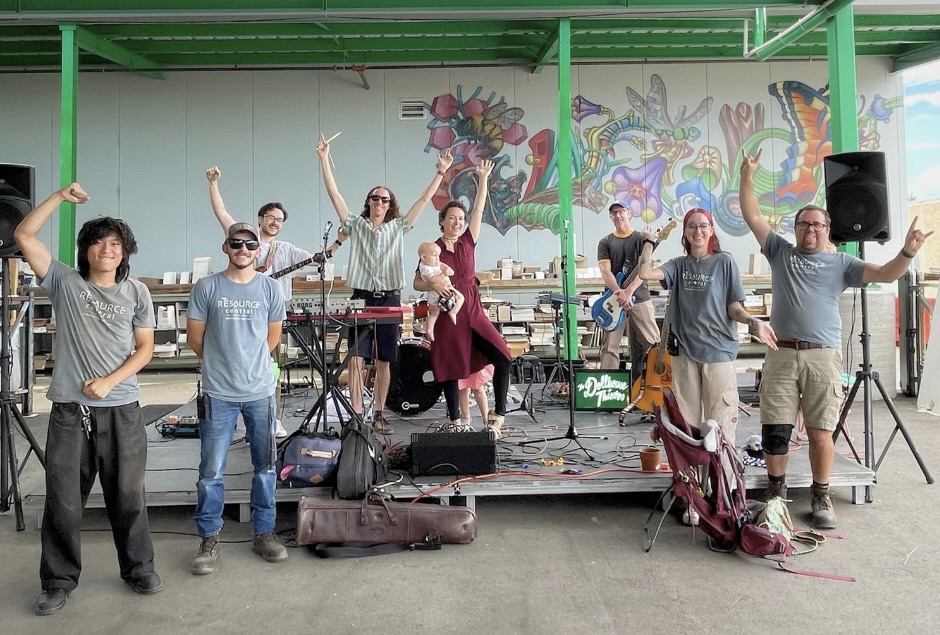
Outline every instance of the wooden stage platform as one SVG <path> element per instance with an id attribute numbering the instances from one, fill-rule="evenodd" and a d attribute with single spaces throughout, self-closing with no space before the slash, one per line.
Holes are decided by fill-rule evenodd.
<path id="1" fill-rule="evenodd" d="M 534 388 L 535 420 L 524 410 L 507 415 L 503 437 L 498 443 L 499 474 L 473 477 L 440 476 L 412 478 L 406 473 L 386 489 L 396 498 L 409 499 L 427 493 L 473 507 L 476 497 L 489 496 L 641 492 L 662 492 L 671 484 L 669 472 L 646 473 L 640 470 L 639 449 L 650 444 L 651 423 L 643 423 L 639 415 L 630 416 L 622 427 L 618 422 L 618 413 L 575 412 L 575 426 L 586 452 L 568 439 L 546 442 L 541 439 L 565 435 L 569 426 L 569 413 L 563 400 Z M 152 423 L 147 427 L 150 443 L 146 484 L 148 506 L 195 506 L 199 456 L 199 439 L 163 438 Z M 240 421 L 230 452 L 226 472 L 226 503 L 238 506 L 238 519 L 244 523 L 249 519 L 249 496 L 252 471 L 248 446 L 241 438 L 245 429 Z M 830 483 L 834 487 L 853 487 L 853 501 L 862 503 L 864 487 L 875 484 L 875 474 L 852 458 L 845 440 L 840 436 Z M 389 441 L 391 447 L 410 444 L 412 433 L 431 432 L 447 420 L 442 402 L 419 416 L 409 417 L 386 416 L 396 431 Z M 812 483 L 807 448 L 793 443 L 787 478 L 789 488 L 808 488 Z M 315 393 L 302 393 L 286 399 L 284 425 L 290 432 L 297 428 L 315 401 Z M 740 412 L 736 441 L 740 448 L 749 436 L 760 432 L 758 411 Z M 330 497 L 330 488 L 277 488 L 278 502 L 295 501 L 306 495 Z M 761 468 L 746 468 L 746 487 L 762 490 L 766 485 L 766 472 Z M 44 489 L 24 496 L 24 507 L 41 515 L 44 499 Z M 105 504 L 97 483 L 86 506 L 97 509 Z M 172 414 L 195 415 L 195 403 L 187 403 Z M 563 466 L 544 466 L 542 459 L 564 458 Z M 861 430 L 853 430 L 856 447 L 862 447 Z M 580 474 L 564 475 L 562 469 L 580 470 Z M 515 386 L 510 393 L 518 402 L 518 392 Z M 481 420 L 475 412 L 474 421 L 478 428 Z M 586 438 L 597 434 L 602 439 Z M 536 441 L 520 446 L 521 441 Z"/>

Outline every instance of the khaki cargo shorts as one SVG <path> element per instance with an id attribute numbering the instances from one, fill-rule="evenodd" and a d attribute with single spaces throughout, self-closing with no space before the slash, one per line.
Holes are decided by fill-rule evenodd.
<path id="1" fill-rule="evenodd" d="M 760 391 L 761 424 L 796 425 L 799 412 L 802 408 L 804 422 L 807 427 L 832 431 L 836 429 L 843 392 L 842 383 L 842 355 L 840 349 L 823 348 L 805 350 L 783 349 L 776 351 L 768 350 L 763 367 Z"/>

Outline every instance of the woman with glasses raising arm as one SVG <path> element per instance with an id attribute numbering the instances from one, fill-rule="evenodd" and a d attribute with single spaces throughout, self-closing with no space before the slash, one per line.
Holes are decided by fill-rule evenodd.
<path id="1" fill-rule="evenodd" d="M 321 140 L 317 146 L 323 180 L 329 197 L 342 225 L 348 233 L 351 246 L 346 284 L 353 289 L 352 299 L 363 299 L 366 306 L 400 306 L 400 291 L 404 286 L 403 251 L 403 238 L 405 233 L 411 230 L 437 190 L 453 161 L 449 148 L 438 155 L 434 177 L 403 218 L 396 197 L 386 186 L 374 186 L 366 196 L 362 210 L 357 217 L 351 217 L 348 205 L 338 189 L 332 169 L 328 142 Z M 349 366 L 350 403 L 354 412 L 361 415 L 363 411 L 363 391 L 362 378 L 363 358 L 375 358 L 374 417 L 372 426 L 379 434 L 390 435 L 393 431 L 383 414 L 390 383 L 390 363 L 398 358 L 398 325 L 377 325 L 374 329 L 375 354 L 373 351 L 373 336 L 360 334 L 358 351 L 353 351 Z"/>

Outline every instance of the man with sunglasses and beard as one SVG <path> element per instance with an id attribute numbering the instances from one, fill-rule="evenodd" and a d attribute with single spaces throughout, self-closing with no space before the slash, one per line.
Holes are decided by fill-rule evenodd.
<path id="1" fill-rule="evenodd" d="M 347 278 L 347 283 L 353 290 L 352 299 L 364 299 L 366 306 L 400 307 L 400 292 L 405 284 L 403 257 L 404 234 L 411 230 L 439 187 L 453 160 L 449 148 L 439 154 L 435 176 L 403 218 L 395 195 L 385 186 L 374 186 L 366 197 L 362 211 L 355 218 L 350 214 L 349 207 L 338 189 L 330 163 L 329 144 L 321 139 L 317 147 L 325 187 L 342 225 L 348 233 L 351 245 Z M 349 378 L 350 400 L 353 411 L 361 416 L 363 412 L 363 358 L 375 358 L 374 416 L 372 426 L 375 431 L 388 436 L 394 432 L 383 414 L 390 384 L 390 362 L 397 360 L 399 329 L 397 324 L 375 326 L 375 353 L 373 353 L 373 337 L 360 335 L 358 351 L 350 351 Z"/>
<path id="2" fill-rule="evenodd" d="M 258 232 L 250 223 L 234 223 L 229 228 L 222 249 L 230 263 L 224 271 L 199 280 L 193 288 L 188 308 L 187 332 L 189 344 L 201 359 L 206 416 L 200 427 L 200 460 L 195 521 L 202 542 L 191 566 L 192 575 L 205 575 L 215 571 L 219 553 L 218 537 L 223 525 L 224 488 L 223 475 L 238 416 L 242 416 L 245 423 L 254 473 L 250 493 L 253 551 L 270 563 L 287 560 L 286 548 L 275 539 L 276 445 L 274 431 L 276 382 L 269 356 L 280 340 L 285 310 L 283 299 L 275 281 L 255 271 L 254 264 L 260 246 Z"/>
<path id="3" fill-rule="evenodd" d="M 53 402 L 46 442 L 45 480 L 46 494 L 41 538 L 42 546 L 40 573 L 42 591 L 34 611 L 41 616 L 60 611 L 77 585 L 82 568 L 80 531 L 84 505 L 98 475 L 118 557 L 121 578 L 140 594 L 154 594 L 164 587 L 154 568 L 154 553 L 146 504 L 144 481 L 147 457 L 147 437 L 138 402 L 137 373 L 153 358 L 155 320 L 151 295 L 144 284 L 129 278 L 129 257 L 138 251 L 134 234 L 122 220 L 103 216 L 84 223 L 77 237 L 77 271 L 54 259 L 37 235 L 53 212 L 63 203 L 84 204 L 89 198 L 78 183 L 71 183 L 53 194 L 21 220 L 14 234 L 15 241 L 48 294 L 57 319 L 56 362 L 47 397 Z"/>
<path id="4" fill-rule="evenodd" d="M 310 258 L 311 253 L 288 242 L 277 239 L 282 228 L 288 219 L 288 213 L 280 202 L 270 202 L 261 206 L 258 212 L 258 236 L 260 243 L 253 265 L 255 270 L 265 275 L 270 275 Z M 225 232 L 236 222 L 227 210 L 220 191 L 219 182 L 221 171 L 216 165 L 206 169 L 206 177 L 209 183 L 210 202 L 214 215 Z M 292 298 L 292 279 L 302 269 L 282 276 L 276 280 L 286 305 Z M 286 438 L 288 434 L 278 417 L 276 421 L 276 438 Z M 333 252 L 339 246 L 335 243 L 330 248 Z M 279 353 L 276 362 L 284 362 Z"/>
<path id="5" fill-rule="evenodd" d="M 884 265 L 869 263 L 848 254 L 831 251 L 830 234 L 831 219 L 827 210 L 807 204 L 794 217 L 795 246 L 773 231 L 761 212 L 752 181 L 760 162 L 761 150 L 753 157 L 742 150 L 740 201 L 742 215 L 770 264 L 774 299 L 771 325 L 776 334 L 777 350 L 769 350 L 765 356 L 760 391 L 762 442 L 768 477 L 767 498 L 787 498 L 786 475 L 790 437 L 799 412 L 803 413 L 809 441 L 809 458 L 812 472 L 811 507 L 813 525 L 820 529 L 836 529 L 836 518 L 829 490 L 829 480 L 834 459 L 834 432 L 838 423 L 842 390 L 841 319 L 839 311 L 840 295 L 847 288 L 894 282 L 909 269 L 911 261 L 932 231 L 925 234 L 916 228 L 917 218 L 912 222 L 900 253 Z"/>

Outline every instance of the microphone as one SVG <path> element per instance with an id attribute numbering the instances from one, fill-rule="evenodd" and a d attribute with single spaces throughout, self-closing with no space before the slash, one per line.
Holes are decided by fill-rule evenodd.
<path id="1" fill-rule="evenodd" d="M 328 242 L 329 235 L 330 231 L 331 230 L 333 225 L 332 221 L 327 221 L 325 227 L 323 238 L 323 240 L 324 244 Z"/>

